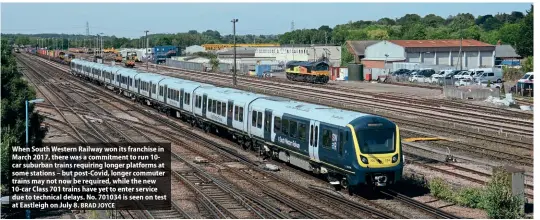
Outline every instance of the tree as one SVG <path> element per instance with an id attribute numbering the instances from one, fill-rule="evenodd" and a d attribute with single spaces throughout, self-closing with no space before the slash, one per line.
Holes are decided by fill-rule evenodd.
<path id="1" fill-rule="evenodd" d="M 523 57 L 532 56 L 533 54 L 533 21 L 534 23 L 533 14 L 533 5 L 531 5 L 531 9 L 527 11 L 527 15 L 522 19 L 519 25 L 520 25 L 520 31 L 516 34 L 518 34 L 518 36 L 516 40 L 516 52 Z"/>
<path id="2" fill-rule="evenodd" d="M 2 121 L 1 134 L 1 156 L 1 179 L 7 179 L 12 169 L 11 164 L 11 147 L 16 145 L 25 146 L 25 100 L 35 99 L 36 94 L 33 88 L 28 86 L 27 82 L 22 79 L 22 74 L 18 72 L 15 59 L 11 53 L 12 49 L 6 40 L 2 39 L 1 46 L 1 67 L 2 71 L 1 78 L 2 82 L 1 89 L 1 116 L 0 121 Z M 40 124 L 44 119 L 34 112 L 34 107 L 32 104 L 29 108 L 29 146 L 39 146 L 44 135 L 40 130 Z"/>
<path id="3" fill-rule="evenodd" d="M 426 15 L 422 20 L 423 23 L 429 27 L 437 27 L 443 25 L 445 20 L 441 17 L 434 14 L 428 14 L 430 15 Z"/>
<path id="4" fill-rule="evenodd" d="M 321 31 L 329 33 L 332 32 L 332 28 L 331 28 L 327 25 L 323 25 L 321 26 L 320 26 L 318 30 Z"/>
<path id="5" fill-rule="evenodd" d="M 524 73 L 525 72 L 533 72 L 534 68 L 533 67 L 534 62 L 533 61 L 533 57 L 531 56 L 526 58 L 524 59 L 526 60 L 524 60 L 522 65 Z"/>
<path id="6" fill-rule="evenodd" d="M 384 25 L 396 25 L 396 21 L 393 19 L 391 19 L 387 17 L 383 18 L 382 18 L 377 21 L 377 24 Z"/>
<path id="7" fill-rule="evenodd" d="M 419 23 L 415 23 L 417 24 L 409 25 L 408 25 L 404 27 L 405 33 L 404 31 L 403 37 L 404 39 L 417 40 L 422 40 L 426 39 L 426 30 L 425 26 Z"/>
<path id="8" fill-rule="evenodd" d="M 396 20 L 397 24 L 402 25 L 407 25 L 420 22 L 422 18 L 419 15 L 415 14 L 406 14 L 406 15 Z"/>
<path id="9" fill-rule="evenodd" d="M 491 17 L 489 19 L 488 17 L 482 25 L 481 25 L 484 30 L 489 31 L 500 28 L 503 24 L 498 19 Z"/>
<path id="10" fill-rule="evenodd" d="M 380 29 L 375 29 L 377 30 L 372 30 L 368 31 L 367 36 L 368 34 L 369 39 L 374 40 L 385 40 L 389 38 L 388 32 L 386 30 Z"/>
<path id="11" fill-rule="evenodd" d="M 505 23 L 498 31 L 499 35 L 499 39 L 497 40 L 501 40 L 503 44 L 509 44 L 513 46 L 515 46 L 517 43 L 518 38 L 520 34 L 520 25 L 518 24 Z"/>

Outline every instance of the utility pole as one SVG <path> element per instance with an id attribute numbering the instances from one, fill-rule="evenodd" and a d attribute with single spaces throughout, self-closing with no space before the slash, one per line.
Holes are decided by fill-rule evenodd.
<path id="1" fill-rule="evenodd" d="M 327 44 L 327 40 L 328 40 L 327 36 L 327 32 L 325 30 L 324 34 L 325 32 L 325 47 Z"/>
<path id="2" fill-rule="evenodd" d="M 237 69 L 236 62 L 236 50 L 235 29 L 235 25 L 238 21 L 238 19 L 232 19 L 231 21 L 233 24 L 233 44 L 234 56 L 233 63 L 234 61 L 233 68 L 233 85 L 236 86 L 237 84 L 236 73 Z"/>
<path id="3" fill-rule="evenodd" d="M 148 71 L 149 66 L 148 68 L 149 63 L 148 65 L 149 58 L 148 55 L 148 39 L 147 35 L 149 31 L 147 30 L 143 31 L 145 32 L 146 45 L 145 49 L 146 59 L 146 63 L 147 65 L 146 66 Z"/>
<path id="4" fill-rule="evenodd" d="M 462 44 L 463 38 L 461 38 L 460 43 L 459 56 L 459 60 L 458 60 L 460 63 L 460 70 L 463 70 L 463 66 L 462 63 L 463 65 L 462 58 L 463 60 L 462 56 L 461 51 L 462 53 Z"/>

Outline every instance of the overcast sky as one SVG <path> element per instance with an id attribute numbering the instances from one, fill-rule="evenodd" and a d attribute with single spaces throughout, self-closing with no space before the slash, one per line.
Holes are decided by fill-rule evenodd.
<path id="1" fill-rule="evenodd" d="M 186 32 L 190 30 L 204 31 L 209 29 L 218 31 L 223 35 L 232 33 L 231 18 L 238 18 L 237 29 L 237 34 L 280 34 L 290 30 L 292 20 L 296 29 L 309 28 L 317 28 L 323 25 L 329 25 L 332 29 L 335 25 L 360 20 L 377 20 L 384 17 L 397 18 L 409 13 L 417 14 L 423 16 L 432 13 L 444 18 L 459 13 L 470 13 L 476 16 L 486 14 L 509 13 L 513 11 L 519 11 L 525 13 L 530 7 L 530 3 L 478 3 L 472 4 L 458 3 L 342 3 L 214 3 L 64 3 L 1 3 L 1 33 L 22 33 L 26 34 L 43 33 L 57 33 L 80 34 L 86 33 L 86 21 L 90 27 L 90 34 L 101 33 L 123 37 L 136 37 L 144 35 L 144 30 L 149 30 L 153 33 L 169 33 Z"/>

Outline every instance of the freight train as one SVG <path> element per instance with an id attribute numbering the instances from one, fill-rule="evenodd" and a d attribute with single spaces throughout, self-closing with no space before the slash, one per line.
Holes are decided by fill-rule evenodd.
<path id="1" fill-rule="evenodd" d="M 286 64 L 286 75 L 287 79 L 294 81 L 307 82 L 312 83 L 323 84 L 328 82 L 330 78 L 329 65 L 325 62 L 313 62 L 295 61 L 291 61 Z"/>
<path id="2" fill-rule="evenodd" d="M 170 115 L 181 119 L 208 132 L 212 131 L 220 135 L 230 137 L 244 148 L 253 150 L 264 156 L 270 157 L 325 177 L 334 186 L 347 188 L 351 191 L 360 186 L 382 187 L 396 184 L 402 177 L 404 162 L 399 126 L 387 119 L 377 116 L 280 98 L 227 88 L 150 73 L 74 59 L 70 65 L 71 73 L 75 75 L 118 92 L 135 100 L 155 108 Z"/>
<path id="3" fill-rule="evenodd" d="M 31 48 L 27 48 L 25 52 L 29 53 L 45 58 L 64 64 L 69 65 L 72 59 L 76 57 L 72 54 L 66 54 L 65 52 L 58 50 L 35 49 Z"/>

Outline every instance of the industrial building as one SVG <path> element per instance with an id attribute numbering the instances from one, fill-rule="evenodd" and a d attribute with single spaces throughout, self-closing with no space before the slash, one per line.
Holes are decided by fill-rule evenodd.
<path id="1" fill-rule="evenodd" d="M 379 42 L 381 41 L 379 40 L 367 40 L 363 41 L 347 41 L 346 44 L 347 49 L 351 55 L 352 53 L 354 57 L 354 63 L 361 63 L 361 59 L 365 58 L 365 50 L 367 47 Z"/>
<path id="2" fill-rule="evenodd" d="M 434 65 L 441 67 L 462 67 L 466 69 L 484 67 L 493 67 L 495 64 L 495 46 L 480 41 L 467 39 L 467 40 L 397 40 L 380 41 L 365 48 L 365 57 L 360 61 L 367 68 L 385 68 L 385 63 L 396 62 L 404 62 Z"/>
<path id="3" fill-rule="evenodd" d="M 521 62 L 522 57 L 516 53 L 515 49 L 510 45 L 496 45 L 495 52 L 495 65 L 509 65 L 511 66 L 520 65 L 520 60 Z"/>
<path id="4" fill-rule="evenodd" d="M 236 55 L 237 59 L 242 58 L 251 58 L 255 57 L 255 54 L 256 48 L 248 47 L 237 47 L 236 50 Z M 234 56 L 234 48 L 226 48 L 219 51 L 217 51 L 217 54 L 218 58 L 233 58 Z"/>
<path id="5" fill-rule="evenodd" d="M 327 60 L 331 66 L 339 66 L 341 62 L 341 46 L 312 45 L 284 45 L 277 47 L 257 47 L 255 53 L 255 57 L 259 57 L 263 58 L 274 57 L 277 61 L 285 63 L 289 61 L 317 61 L 327 59 Z"/>
<path id="6" fill-rule="evenodd" d="M 186 47 L 185 52 L 186 55 L 195 54 L 193 53 L 201 52 L 205 52 L 206 50 L 203 46 L 195 45 L 191 45 L 193 46 Z"/>

